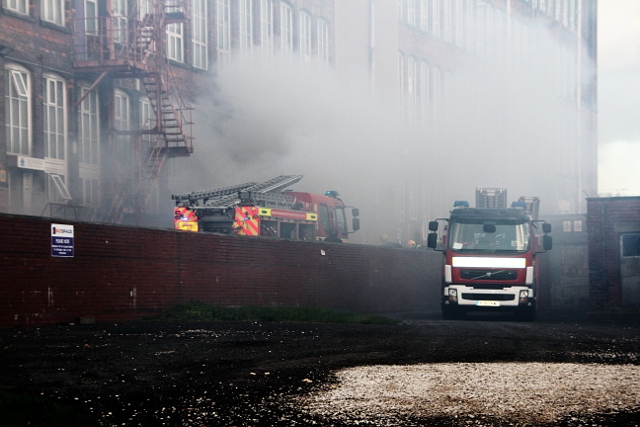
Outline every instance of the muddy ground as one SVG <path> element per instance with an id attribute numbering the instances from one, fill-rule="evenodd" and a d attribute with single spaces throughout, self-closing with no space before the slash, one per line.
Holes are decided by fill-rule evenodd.
<path id="1" fill-rule="evenodd" d="M 398 317 L 404 322 L 396 325 L 353 325 L 229 322 L 168 324 L 148 322 L 130 322 L 118 324 L 69 325 L 41 328 L 0 330 L 0 389 L 51 399 L 65 406 L 88 410 L 106 426 L 337 426 L 356 425 L 352 421 L 309 413 L 286 403 L 315 391 L 335 387 L 335 371 L 340 368 L 379 364 L 383 365 L 456 362 L 557 362 L 640 365 L 640 329 L 639 325 L 607 325 L 586 323 L 582 319 L 562 318 L 542 319 L 534 323 L 515 322 L 507 318 L 484 318 L 461 321 L 442 321 L 438 315 L 411 314 Z M 566 426 L 640 426 L 640 407 L 606 413 L 574 414 L 551 424 Z M 486 425 L 527 425 L 487 419 L 482 416 L 421 418 L 407 413 L 406 424 L 431 426 Z M 358 421 L 359 425 L 376 425 L 375 422 Z"/>

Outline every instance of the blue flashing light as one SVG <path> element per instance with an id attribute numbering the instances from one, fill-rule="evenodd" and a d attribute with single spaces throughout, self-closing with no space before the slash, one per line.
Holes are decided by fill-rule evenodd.
<path id="1" fill-rule="evenodd" d="M 458 208 L 462 207 L 467 208 L 469 207 L 469 202 L 464 200 L 458 200 L 454 202 L 454 208 Z"/>
<path id="2" fill-rule="evenodd" d="M 511 206 L 512 208 L 519 209 L 526 209 L 527 207 L 527 203 L 523 201 L 514 201 Z"/>
<path id="3" fill-rule="evenodd" d="M 327 196 L 335 198 L 338 198 L 339 196 L 339 195 L 338 191 L 330 190 L 326 191 L 325 191 L 324 195 Z"/>

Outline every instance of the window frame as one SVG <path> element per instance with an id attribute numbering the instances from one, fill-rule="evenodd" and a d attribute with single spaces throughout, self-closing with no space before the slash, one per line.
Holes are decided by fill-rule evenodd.
<path id="1" fill-rule="evenodd" d="M 624 259 L 633 258 L 640 258 L 640 232 L 626 232 L 624 233 L 620 233 L 620 257 Z"/>
<path id="2" fill-rule="evenodd" d="M 84 165 L 99 166 L 100 155 L 99 148 L 100 135 L 99 108 L 99 96 L 94 89 L 86 95 L 89 86 L 81 85 L 79 94 L 84 97 L 78 108 L 78 112 L 79 118 L 78 127 L 79 163 Z"/>
<path id="3" fill-rule="evenodd" d="M 431 0 L 431 33 L 436 37 L 441 38 L 441 0 Z"/>
<path id="4" fill-rule="evenodd" d="M 196 68 L 204 70 L 208 70 L 209 66 L 208 55 L 208 31 L 207 6 L 208 0 L 193 0 L 192 9 L 192 65 Z"/>
<path id="5" fill-rule="evenodd" d="M 430 0 L 420 0 L 420 8 L 419 12 L 420 16 L 420 27 L 421 31 L 428 32 L 429 30 L 429 4 Z"/>
<path id="6" fill-rule="evenodd" d="M 64 0 L 42 0 L 41 7 L 41 20 L 52 23 L 61 26 L 66 26 L 65 17 Z"/>
<path id="7" fill-rule="evenodd" d="M 260 0 L 260 46 L 263 57 L 268 57 L 273 54 L 274 46 L 274 23 L 273 0 Z"/>
<path id="8" fill-rule="evenodd" d="M 79 85 L 79 95 L 85 97 L 78 107 L 78 136 L 79 176 L 81 184 L 81 203 L 86 206 L 99 206 L 100 194 L 100 189 L 98 184 L 100 179 L 100 161 L 101 157 L 100 148 L 100 118 L 99 95 L 94 89 L 88 93 L 89 85 L 83 83 Z"/>
<path id="9" fill-rule="evenodd" d="M 45 161 L 58 162 L 66 163 L 67 159 L 68 130 L 66 81 L 55 74 L 45 73 L 43 76 L 43 125 L 44 155 Z M 54 85 L 54 92 L 51 91 L 51 85 Z"/>
<path id="10" fill-rule="evenodd" d="M 128 0 L 112 0 L 112 23 L 113 41 L 116 43 L 123 44 L 127 42 L 128 24 Z"/>
<path id="11" fill-rule="evenodd" d="M 97 36 L 99 27 L 98 22 L 98 0 L 83 0 L 83 6 L 85 22 L 85 26 L 84 30 L 87 35 Z M 90 10 L 91 14 L 86 13 Z"/>
<path id="12" fill-rule="evenodd" d="M 292 54 L 294 47 L 294 39 L 293 12 L 293 8 L 288 3 L 280 2 L 280 49 L 282 54 Z"/>
<path id="13" fill-rule="evenodd" d="M 166 55 L 169 60 L 179 63 L 184 63 L 184 23 L 173 23 L 166 26 Z"/>
<path id="14" fill-rule="evenodd" d="M 408 4 L 407 5 L 407 23 L 411 26 L 415 26 L 416 24 L 416 0 L 407 0 Z"/>
<path id="15" fill-rule="evenodd" d="M 316 24 L 317 30 L 317 49 L 318 61 L 323 64 L 329 64 L 329 26 L 327 22 L 322 19 L 318 19 Z"/>
<path id="16" fill-rule="evenodd" d="M 238 9 L 239 46 L 241 52 L 251 52 L 253 49 L 253 4 L 252 0 L 239 0 Z"/>
<path id="17" fill-rule="evenodd" d="M 7 154 L 11 154 L 31 156 L 33 139 L 32 132 L 32 101 L 31 74 L 26 68 L 16 64 L 11 63 L 5 65 L 5 73 L 4 80 L 5 88 L 10 88 L 5 91 L 5 107 L 6 150 Z"/>
<path id="18" fill-rule="evenodd" d="M 307 62 L 311 60 L 312 50 L 312 19 L 310 14 L 305 11 L 301 11 L 299 14 L 299 48 L 301 60 L 304 62 Z"/>
<path id="19" fill-rule="evenodd" d="M 218 67 L 224 67 L 230 64 L 231 58 L 231 31 L 230 0 L 216 0 L 216 46 Z"/>
<path id="20" fill-rule="evenodd" d="M 29 0 L 3 0 L 3 6 L 5 9 L 17 14 L 24 15 L 29 15 L 30 5 Z"/>

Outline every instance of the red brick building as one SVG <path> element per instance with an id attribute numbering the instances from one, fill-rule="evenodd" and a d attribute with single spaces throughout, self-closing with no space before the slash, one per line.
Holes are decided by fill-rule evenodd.
<path id="1" fill-rule="evenodd" d="M 587 199 L 588 207 L 587 221 L 588 225 L 589 252 L 590 290 L 591 309 L 597 312 L 624 308 L 634 310 L 640 307 L 640 197 L 605 197 Z"/>

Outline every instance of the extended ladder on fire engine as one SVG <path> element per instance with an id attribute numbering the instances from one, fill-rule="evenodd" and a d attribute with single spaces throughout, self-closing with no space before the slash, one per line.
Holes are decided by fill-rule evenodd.
<path id="1" fill-rule="evenodd" d="M 188 193 L 177 195 L 172 195 L 172 199 L 175 200 L 177 205 L 186 205 L 193 209 L 203 208 L 212 209 L 225 209 L 235 205 L 243 201 L 270 201 L 274 203 L 282 202 L 287 198 L 278 192 L 296 183 L 302 179 L 303 175 L 282 175 L 264 182 L 258 183 L 248 183 L 206 191 Z"/>

